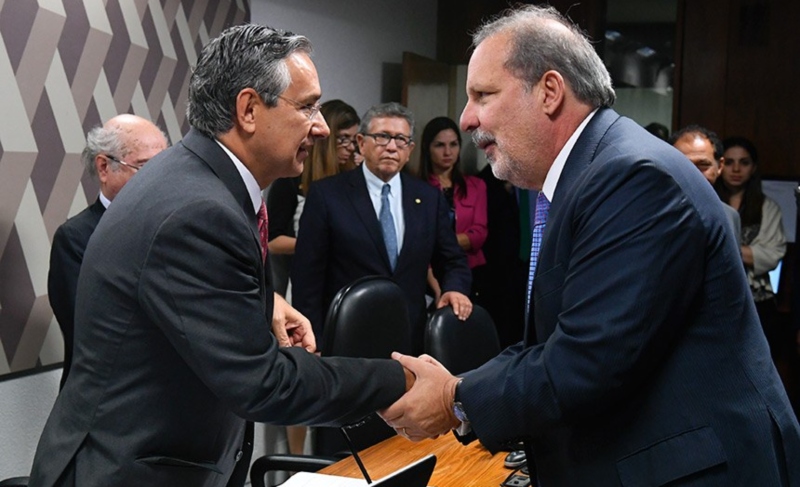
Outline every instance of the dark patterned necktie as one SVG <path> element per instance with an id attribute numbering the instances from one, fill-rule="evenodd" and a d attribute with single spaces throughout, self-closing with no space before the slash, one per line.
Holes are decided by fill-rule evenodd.
<path id="1" fill-rule="evenodd" d="M 265 261 L 267 256 L 268 248 L 268 218 L 267 213 L 266 206 L 263 199 L 261 205 L 257 214 L 258 220 L 258 228 L 262 250 L 262 260 Z"/>

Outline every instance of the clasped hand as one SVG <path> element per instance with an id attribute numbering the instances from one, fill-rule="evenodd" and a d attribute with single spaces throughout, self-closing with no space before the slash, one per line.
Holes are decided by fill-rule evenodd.
<path id="1" fill-rule="evenodd" d="M 460 422 L 454 415 L 453 408 L 455 389 L 459 379 L 450 374 L 443 365 L 428 355 L 423 355 L 417 358 L 394 352 L 391 356 L 415 375 L 414 384 L 403 396 L 392 405 L 378 413 L 383 420 L 399 434 L 413 441 L 419 441 L 426 438 L 435 438 L 459 426 Z"/>

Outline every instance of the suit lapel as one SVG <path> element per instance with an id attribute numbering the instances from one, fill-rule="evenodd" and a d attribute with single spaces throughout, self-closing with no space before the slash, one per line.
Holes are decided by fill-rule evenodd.
<path id="1" fill-rule="evenodd" d="M 360 167 L 346 173 L 347 184 L 349 188 L 347 192 L 348 198 L 353 208 L 354 213 L 357 215 L 374 244 L 378 253 L 381 257 L 389 274 L 392 273 L 388 255 L 380 224 L 374 210 L 373 204 L 368 192 L 366 180 Z"/>
<path id="2" fill-rule="evenodd" d="M 573 187 L 580 176 L 593 161 L 600 142 L 612 124 L 621 117 L 611 109 L 601 107 L 582 132 L 567 159 L 558 181 L 548 215 L 547 221 L 542 238 L 542 245 L 539 256 L 536 273 L 553 265 L 552 262 L 548 262 L 542 258 L 549 254 L 545 249 L 552 240 L 550 236 L 561 223 L 561 210 L 573 192 Z M 529 339 L 535 336 L 533 317 L 534 317 L 534 299 L 530 299 L 528 311 L 530 318 L 525 330 L 525 342 L 529 344 Z"/>
<path id="3" fill-rule="evenodd" d="M 181 140 L 181 144 L 206 164 L 223 183 L 241 207 L 246 219 L 250 224 L 252 240 L 261 253 L 260 237 L 258 231 L 258 219 L 253 210 L 252 201 L 242 178 L 233 162 L 225 151 L 212 139 L 204 135 L 192 127 L 185 137 Z M 264 277 L 264 283 L 269 282 L 269 273 L 265 264 L 263 271 Z"/>
<path id="4" fill-rule="evenodd" d="M 423 196 L 416 189 L 420 186 L 416 186 L 410 176 L 402 172 L 400 175 L 402 183 L 402 203 L 404 215 L 404 231 L 403 246 L 398 257 L 397 268 L 404 264 L 411 257 L 413 250 L 413 241 L 416 236 L 422 235 L 426 230 L 422 227 L 426 220 L 418 214 L 422 210 Z"/>

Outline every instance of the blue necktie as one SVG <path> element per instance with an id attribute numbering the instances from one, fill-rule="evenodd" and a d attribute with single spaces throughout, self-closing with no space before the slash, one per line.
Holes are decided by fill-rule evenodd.
<path id="1" fill-rule="evenodd" d="M 532 293 L 534 276 L 543 234 L 550 206 L 550 203 L 543 192 L 539 192 L 536 202 L 534 224 L 532 236 L 529 273 L 528 280 L 526 306 L 526 324 L 528 321 L 528 314 L 530 309 L 530 305 Z"/>
<path id="2" fill-rule="evenodd" d="M 384 184 L 382 188 L 381 197 L 381 206 L 379 214 L 379 218 L 383 235 L 392 271 L 395 271 L 398 253 L 398 246 L 396 233 L 393 216 L 392 216 L 389 198 L 390 184 Z"/>

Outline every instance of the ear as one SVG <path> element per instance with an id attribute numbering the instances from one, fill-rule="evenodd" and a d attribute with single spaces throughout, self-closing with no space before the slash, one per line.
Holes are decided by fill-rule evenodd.
<path id="1" fill-rule="evenodd" d="M 559 109 L 563 104 L 565 96 L 566 86 L 563 78 L 560 73 L 551 70 L 544 73 L 538 84 L 541 90 L 542 106 L 544 113 L 550 116 L 556 114 Z"/>
<path id="2" fill-rule="evenodd" d="M 363 155 L 364 154 L 363 147 L 364 142 L 365 138 L 363 134 L 361 133 L 357 133 L 356 136 L 356 141 L 359 149 L 359 153 Z"/>
<path id="3" fill-rule="evenodd" d="M 718 176 L 721 175 L 723 169 L 724 163 L 724 157 L 720 157 L 717 162 L 718 162 L 718 169 L 717 174 Z"/>
<path id="4" fill-rule="evenodd" d="M 112 170 L 109 166 L 110 160 L 109 162 L 108 158 L 101 154 L 98 154 L 95 158 L 94 162 L 97 175 L 100 182 L 105 183 L 108 177 L 108 173 Z"/>
<path id="5" fill-rule="evenodd" d="M 267 108 L 256 91 L 251 88 L 245 88 L 239 92 L 236 98 L 236 108 L 235 121 L 237 126 L 246 133 L 253 134 L 256 128 L 256 111 Z"/>

